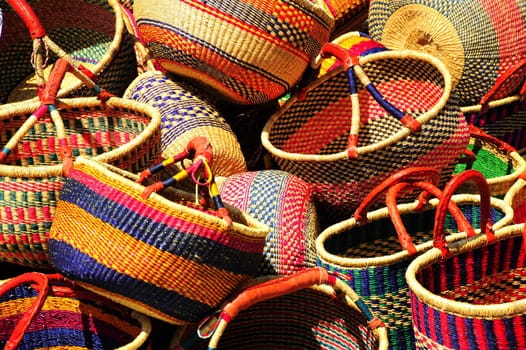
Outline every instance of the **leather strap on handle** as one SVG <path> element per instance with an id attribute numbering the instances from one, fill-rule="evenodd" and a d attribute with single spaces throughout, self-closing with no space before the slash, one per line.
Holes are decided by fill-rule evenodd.
<path id="1" fill-rule="evenodd" d="M 23 0 L 7 0 L 8 3 L 15 11 L 22 20 L 29 31 L 32 40 L 43 37 L 47 35 L 45 29 L 34 12 L 33 10 L 27 2 Z"/>
<path id="2" fill-rule="evenodd" d="M 21 341 L 31 322 L 39 311 L 41 310 L 49 291 L 49 282 L 45 274 L 35 272 L 29 272 L 8 280 L 0 284 L 0 295 L 3 295 L 12 289 L 29 283 L 38 293 L 38 294 L 33 303 L 24 313 L 22 317 L 16 325 L 6 344 L 5 345 L 4 350 L 13 350 L 17 348 Z"/>

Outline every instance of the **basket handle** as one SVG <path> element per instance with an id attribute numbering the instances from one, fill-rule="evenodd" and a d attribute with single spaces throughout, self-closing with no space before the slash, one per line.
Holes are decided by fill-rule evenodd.
<path id="1" fill-rule="evenodd" d="M 10 279 L 0 284 L 0 295 L 3 295 L 12 289 L 25 284 L 31 284 L 34 289 L 39 293 L 30 307 L 25 312 L 15 327 L 6 344 L 5 345 L 4 350 L 13 350 L 17 348 L 21 341 L 31 322 L 39 311 L 41 310 L 49 291 L 49 282 L 45 274 L 34 272 L 29 272 L 17 276 L 17 277 Z"/>
<path id="2" fill-rule="evenodd" d="M 403 112 L 384 98 L 367 76 L 363 70 L 359 62 L 359 58 L 350 54 L 346 49 L 339 45 L 330 42 L 323 45 L 319 55 L 323 58 L 334 57 L 342 62 L 343 68 L 346 72 L 349 82 L 350 94 L 352 106 L 351 127 L 348 140 L 347 151 L 348 157 L 353 158 L 357 158 L 358 137 L 360 125 L 360 107 L 356 79 L 357 77 L 365 88 L 382 108 L 401 122 L 405 126 L 413 132 L 418 132 L 421 128 L 421 124 L 411 115 Z"/>
<path id="3" fill-rule="evenodd" d="M 241 312 L 255 304 L 271 299 L 275 298 L 317 285 L 330 285 L 337 291 L 341 291 L 349 301 L 367 318 L 369 326 L 374 329 L 381 329 L 385 331 L 385 324 L 373 315 L 369 308 L 352 289 L 352 288 L 322 267 L 313 267 L 290 275 L 278 277 L 262 283 L 249 287 L 236 296 L 233 300 L 227 303 L 222 310 L 211 316 L 204 319 L 198 329 L 198 335 L 202 338 L 210 338 L 208 349 L 216 349 L 220 338 L 226 328 L 227 324 Z M 381 349 L 387 346 L 387 342 L 381 334 L 380 345 Z"/>
<path id="4" fill-rule="evenodd" d="M 495 239 L 490 216 L 491 204 L 491 195 L 489 185 L 483 174 L 476 170 L 470 169 L 452 176 L 443 189 L 435 215 L 434 224 L 433 246 L 441 250 L 443 256 L 447 256 L 449 253 L 446 242 L 444 228 L 446 213 L 444 206 L 450 202 L 453 195 L 460 185 L 468 181 L 474 182 L 479 190 L 480 194 L 480 223 L 481 233 L 486 235 L 488 244 Z"/>
<path id="5" fill-rule="evenodd" d="M 22 20 L 29 31 L 32 40 L 43 37 L 47 35 L 45 29 L 31 7 L 26 1 L 22 0 L 7 0 L 7 2 L 14 10 Z"/>

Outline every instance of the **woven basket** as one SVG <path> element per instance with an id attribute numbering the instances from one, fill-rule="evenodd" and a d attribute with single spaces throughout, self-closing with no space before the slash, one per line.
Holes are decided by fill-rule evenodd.
<path id="1" fill-rule="evenodd" d="M 296 0 L 288 2 L 255 0 L 249 1 L 199 1 L 195 0 L 157 1 L 154 7 L 148 0 L 137 0 L 133 8 L 140 32 L 152 54 L 166 70 L 184 78 L 205 89 L 219 99 L 235 104 L 250 105 L 264 103 L 279 97 L 296 86 L 323 45 L 328 39 L 334 24 L 334 18 L 325 8 L 321 0 Z"/>
<path id="2" fill-rule="evenodd" d="M 406 182 L 402 177 L 387 180 L 373 192 L 363 203 L 352 218 L 342 221 L 327 228 L 317 237 L 316 244 L 319 265 L 337 274 L 351 286 L 386 324 L 388 328 L 390 349 L 414 349 L 414 337 L 411 322 L 410 300 L 404 274 L 411 260 L 431 248 L 434 229 L 433 218 L 439 209 L 447 212 L 445 208 L 438 207 L 439 203 L 436 198 L 430 198 L 425 205 L 419 200 L 412 203 L 396 204 L 396 198 L 401 190 L 399 186 L 417 185 L 423 182 Z M 478 173 L 466 179 L 460 178 L 461 174 L 455 176 L 449 182 L 457 187 L 465 181 L 478 180 L 482 195 L 462 194 L 455 195 L 448 204 L 460 229 L 454 228 L 449 229 L 448 241 L 458 240 L 468 234 L 473 235 L 480 222 L 468 221 L 462 215 L 462 207 L 477 205 L 482 209 L 477 220 L 481 220 L 483 229 L 488 219 L 496 216 L 501 219 L 493 225 L 496 229 L 512 222 L 513 210 L 502 200 L 489 196 L 489 191 L 482 175 Z M 370 211 L 368 209 L 372 198 L 384 192 L 388 188 L 385 207 Z M 432 194 L 436 197 L 441 195 L 441 191 L 428 182 L 425 190 L 433 190 Z M 459 183 L 458 178 L 464 180 Z"/>
<path id="3" fill-rule="evenodd" d="M 269 227 L 270 231 L 266 239 L 263 258 L 257 272 L 258 276 L 269 275 L 288 275 L 306 268 L 315 266 L 315 251 L 314 242 L 320 231 L 319 221 L 313 199 L 311 186 L 299 178 L 289 173 L 279 170 L 261 170 L 236 174 L 222 179 L 218 178 L 219 191 L 224 202 L 243 210 Z"/>
<path id="4" fill-rule="evenodd" d="M 526 15 L 524 2 L 520 0 L 469 0 L 463 1 L 441 0 L 426 0 L 422 1 L 408 0 L 395 1 L 375 0 L 370 3 L 369 18 L 369 31 L 372 37 L 381 42 L 390 49 L 414 49 L 429 53 L 441 59 L 451 72 L 454 90 L 459 97 L 461 106 L 480 110 L 481 99 L 521 60 L 525 59 L 526 49 Z M 499 99 L 516 95 L 524 81 L 524 69 L 521 74 L 517 74 L 513 79 L 509 79 Z M 504 100 L 499 103 L 509 103 Z"/>
<path id="5" fill-rule="evenodd" d="M 147 195 L 153 187 L 140 185 L 138 177 L 94 160 L 78 157 L 65 182 L 50 233 L 49 245 L 52 264 L 57 270 L 84 287 L 145 314 L 172 324 L 182 324 L 196 322 L 213 310 L 238 286 L 255 275 L 257 267 L 261 260 L 265 238 L 269 231 L 268 227 L 241 211 L 231 208 L 227 210 L 233 222 L 228 222 L 219 209 L 214 210 L 202 207 L 186 192 L 153 193 Z"/>
<path id="6" fill-rule="evenodd" d="M 124 93 L 124 97 L 149 104 L 158 109 L 161 115 L 161 141 L 162 157 L 166 159 L 174 156 L 191 140 L 197 136 L 207 137 L 213 146 L 213 156 L 215 160 L 211 167 L 216 176 L 227 176 L 246 171 L 247 167 L 241 147 L 235 135 L 230 126 L 221 115 L 217 107 L 207 99 L 205 94 L 186 83 L 177 81 L 169 77 L 156 67 L 156 63 L 151 58 L 147 50 L 142 43 L 135 25 L 133 13 L 126 12 L 130 31 L 136 36 L 136 46 L 143 72 L 130 84 Z"/>
<path id="7" fill-rule="evenodd" d="M 448 178 L 453 170 L 450 166 L 464 150 L 469 140 L 469 131 L 465 119 L 459 112 L 455 96 L 450 94 L 450 76 L 444 65 L 437 59 L 427 54 L 411 51 L 384 51 L 360 57 L 355 64 L 344 48 L 330 42 L 324 46 L 336 50 L 346 65 L 332 70 L 292 96 L 279 111 L 271 116 L 261 135 L 262 143 L 272 156 L 280 169 L 293 173 L 313 185 L 317 202 L 328 215 L 342 214 L 347 217 L 376 185 L 398 170 L 412 166 L 431 166 L 443 172 L 444 178 Z M 360 76 L 360 80 L 354 78 L 353 72 Z"/>
<path id="8" fill-rule="evenodd" d="M 514 223 L 526 223 L 526 172 L 522 172 L 517 178 L 515 182 L 509 189 L 504 197 L 504 201 L 512 207 L 514 211 Z"/>
<path id="9" fill-rule="evenodd" d="M 369 6 L 369 2 L 364 0 L 324 0 L 323 2 L 328 11 L 334 16 L 334 27 L 331 33 L 331 38 L 335 38 L 350 31 L 352 31 L 362 27 L 363 23 L 367 18 Z"/>
<path id="10" fill-rule="evenodd" d="M 39 89 L 45 81 L 52 63 L 59 57 L 67 58 L 73 65 L 91 77 L 101 87 L 119 96 L 123 93 L 126 87 L 136 75 L 136 62 L 133 52 L 133 44 L 124 26 L 123 17 L 119 2 L 115 0 L 79 0 L 65 1 L 35 0 L 28 3 L 24 0 L 8 0 L 9 5 L 4 1 L 0 1 L 0 6 L 3 10 L 3 31 L 0 43 L 0 83 L 0 103 L 16 102 L 36 97 Z M 58 97 L 68 97 L 91 96 L 92 92 L 79 80 L 68 75 L 61 89 L 58 93 Z"/>
<path id="11" fill-rule="evenodd" d="M 12 279 L 0 282 L 0 346 L 4 349 L 100 349 L 119 349 L 123 350 L 150 349 L 149 338 L 151 331 L 151 322 L 147 317 L 117 305 L 109 300 L 74 286 L 57 275 L 49 275 L 33 272 L 29 272 L 17 276 Z"/>
<path id="12" fill-rule="evenodd" d="M 387 349 L 388 343 L 384 325 L 379 319 L 375 318 L 369 309 L 356 293 L 343 282 L 323 269 L 314 268 L 283 277 L 272 277 L 247 288 L 229 302 L 215 315 L 202 324 L 210 328 L 203 331 L 204 327 L 199 329 L 201 337 L 210 338 L 207 346 L 196 346 L 195 341 L 197 337 L 187 337 L 177 349 L 307 349 L 311 350 L 332 349 Z"/>
<path id="13" fill-rule="evenodd" d="M 526 243 L 525 224 L 510 225 L 470 238 L 457 241 L 446 246 L 434 243 L 435 247 L 429 250 L 411 262 L 405 275 L 410 290 L 413 325 L 418 349 L 526 349 L 525 325 L 526 321 L 526 279 L 524 275 L 526 264 Z M 433 241 L 442 243 L 444 232 L 438 227 Z M 444 197 L 451 193 L 444 192 Z"/>
<path id="14" fill-rule="evenodd" d="M 4 146 L 0 156 L 2 160 L 0 166 L 0 218 L 0 260 L 28 266 L 50 267 L 47 241 L 59 195 L 63 182 L 63 151 L 74 157 L 81 155 L 92 157 L 98 161 L 110 163 L 133 172 L 141 171 L 159 159 L 160 116 L 157 110 L 143 103 L 110 96 L 105 102 L 95 97 L 52 99 L 45 102 L 30 101 L 0 105 L 0 144 Z M 59 87 L 50 80 L 47 85 Z"/>

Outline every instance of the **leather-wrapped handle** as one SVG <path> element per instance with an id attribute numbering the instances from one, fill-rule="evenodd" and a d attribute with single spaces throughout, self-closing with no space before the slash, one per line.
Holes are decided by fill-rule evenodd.
<path id="1" fill-rule="evenodd" d="M 7 0 L 8 3 L 14 10 L 22 20 L 29 31 L 30 35 L 33 40 L 39 38 L 43 37 L 47 35 L 45 29 L 31 7 L 26 1 L 22 0 Z"/>

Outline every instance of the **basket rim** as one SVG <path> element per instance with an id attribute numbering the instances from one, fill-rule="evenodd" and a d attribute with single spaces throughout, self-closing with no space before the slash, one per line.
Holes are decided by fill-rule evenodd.
<path id="1" fill-rule="evenodd" d="M 405 276 L 407 282 L 411 293 L 422 302 L 443 312 L 449 313 L 463 317 L 493 319 L 498 318 L 511 317 L 526 313 L 526 298 L 512 302 L 508 302 L 499 304 L 490 304 L 482 305 L 465 302 L 461 302 L 445 298 L 433 293 L 427 289 L 417 280 L 416 275 L 422 269 L 444 259 L 440 250 L 436 248 L 434 248 L 419 256 L 410 263 L 406 271 Z M 455 242 L 453 246 L 449 248 L 451 253 L 446 259 L 493 243 L 488 243 L 486 235 L 478 235 L 470 239 L 466 239 Z M 526 223 L 520 223 L 506 226 L 495 231 L 495 242 L 520 236 L 525 229 Z"/>
<path id="2" fill-rule="evenodd" d="M 300 92 L 294 93 L 288 101 L 276 112 L 271 116 L 265 125 L 261 133 L 261 141 L 264 148 L 273 155 L 282 159 L 291 161 L 314 162 L 329 162 L 350 158 L 346 149 L 341 152 L 323 155 L 315 154 L 307 154 L 287 152 L 275 147 L 270 141 L 269 136 L 275 123 L 296 101 L 300 100 L 302 94 L 315 88 L 343 71 L 343 67 L 338 67 L 313 81 L 304 89 Z M 452 87 L 452 79 L 450 73 L 443 62 L 439 59 L 427 53 L 408 49 L 402 50 L 390 50 L 373 53 L 360 57 L 359 61 L 361 65 L 384 59 L 417 59 L 429 63 L 437 69 L 444 79 L 444 87 L 441 98 L 432 108 L 415 119 L 422 125 L 434 118 L 446 104 L 450 98 Z M 365 146 L 358 146 L 356 150 L 358 157 L 389 146 L 402 140 L 413 134 L 410 129 L 400 124 L 400 130 L 389 137 L 379 142 Z"/>
<path id="3" fill-rule="evenodd" d="M 119 146 L 110 151 L 94 156 L 93 159 L 103 162 L 112 162 L 139 148 L 145 143 L 147 143 L 152 136 L 159 131 L 161 124 L 161 116 L 159 111 L 155 108 L 147 104 L 138 101 L 121 98 L 116 96 L 109 98 L 105 103 L 94 97 L 89 97 L 67 98 L 57 99 L 56 104 L 57 109 L 61 110 L 65 110 L 77 108 L 88 108 L 104 106 L 114 107 L 126 109 L 133 111 L 138 111 L 150 117 L 150 121 L 144 130 L 127 143 Z M 13 177 L 36 178 L 50 176 L 62 176 L 62 164 L 52 165 L 24 166 L 0 164 L 0 176 Z M 0 121 L 15 114 L 31 114 L 42 104 L 38 101 L 21 101 L 0 106 Z"/>

